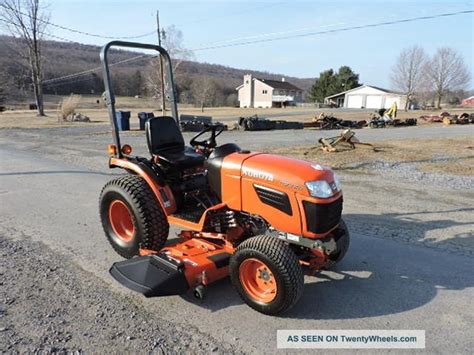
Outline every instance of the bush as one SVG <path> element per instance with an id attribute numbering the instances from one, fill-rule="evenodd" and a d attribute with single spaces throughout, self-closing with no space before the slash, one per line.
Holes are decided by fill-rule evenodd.
<path id="1" fill-rule="evenodd" d="M 59 109 L 62 121 L 66 121 L 68 116 L 72 115 L 75 111 L 81 99 L 80 95 L 71 94 L 70 96 L 65 99 L 63 99 L 60 105 L 60 109 Z"/>

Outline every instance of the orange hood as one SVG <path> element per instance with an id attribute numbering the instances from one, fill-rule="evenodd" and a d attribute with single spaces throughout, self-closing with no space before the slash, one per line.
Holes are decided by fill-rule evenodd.
<path id="1" fill-rule="evenodd" d="M 329 168 L 318 164 L 296 159 L 270 154 L 261 153 L 253 155 L 246 159 L 242 165 L 241 172 L 242 176 L 258 180 L 274 186 L 297 191 L 306 196 L 308 193 L 305 183 L 310 181 L 325 180 L 333 187 L 334 177 L 333 171 Z"/>

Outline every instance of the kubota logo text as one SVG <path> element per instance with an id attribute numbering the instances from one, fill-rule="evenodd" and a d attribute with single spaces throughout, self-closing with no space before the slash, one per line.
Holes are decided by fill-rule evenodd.
<path id="1" fill-rule="evenodd" d="M 243 168 L 243 175 L 268 181 L 272 181 L 275 179 L 274 178 L 273 174 L 268 173 L 256 170 L 245 168 Z"/>

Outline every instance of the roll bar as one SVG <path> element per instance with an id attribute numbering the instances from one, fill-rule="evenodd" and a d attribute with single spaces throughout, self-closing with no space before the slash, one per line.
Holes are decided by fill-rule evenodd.
<path id="1" fill-rule="evenodd" d="M 160 46 L 151 44 L 146 44 L 134 42 L 118 41 L 111 41 L 102 47 L 100 54 L 104 79 L 105 91 L 103 95 L 104 100 L 108 109 L 109 117 L 112 128 L 112 131 L 114 142 L 117 148 L 117 156 L 120 158 L 124 157 L 121 151 L 120 136 L 117 123 L 115 105 L 115 97 L 112 86 L 108 60 L 108 52 L 111 47 L 119 47 L 155 50 L 162 56 L 165 67 L 166 79 L 165 85 L 166 97 L 170 101 L 171 105 L 172 116 L 179 126 L 179 121 L 177 107 L 175 87 L 170 56 L 166 50 Z"/>

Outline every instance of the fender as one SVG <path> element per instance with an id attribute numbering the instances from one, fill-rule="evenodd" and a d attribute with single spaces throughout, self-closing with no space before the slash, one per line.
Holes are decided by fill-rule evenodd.
<path id="1" fill-rule="evenodd" d="M 119 158 L 111 157 L 109 161 L 109 165 L 111 168 L 116 167 L 122 168 L 143 178 L 147 183 L 162 207 L 167 217 L 176 211 L 176 203 L 172 192 L 169 186 L 165 184 L 163 180 L 149 167 L 142 162 L 138 162 L 132 161 L 126 158 Z"/>

